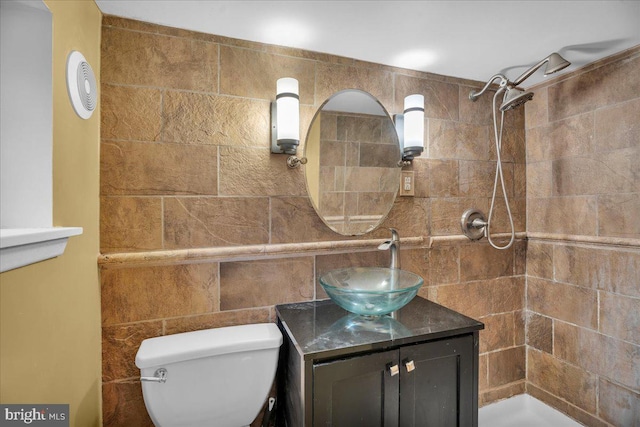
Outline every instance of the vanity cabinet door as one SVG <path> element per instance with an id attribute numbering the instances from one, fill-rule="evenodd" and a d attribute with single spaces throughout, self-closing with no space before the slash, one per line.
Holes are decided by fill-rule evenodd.
<path id="1" fill-rule="evenodd" d="M 391 375 L 390 367 L 398 364 L 398 350 L 383 352 L 313 365 L 313 413 L 314 427 L 326 426 L 339 427 L 390 427 L 398 425 L 399 391 L 399 374 Z"/>
<path id="2" fill-rule="evenodd" d="M 477 376 L 473 334 L 454 338 L 415 345 L 400 348 L 401 375 L 400 384 L 400 427 L 422 427 L 477 426 L 477 386 L 473 381 Z"/>

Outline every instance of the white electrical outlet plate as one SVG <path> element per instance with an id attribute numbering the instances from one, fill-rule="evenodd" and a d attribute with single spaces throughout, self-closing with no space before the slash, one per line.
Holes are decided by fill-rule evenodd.
<path id="1" fill-rule="evenodd" d="M 401 174 L 400 192 L 400 196 L 406 196 L 413 197 L 415 194 L 415 186 L 414 171 L 402 171 Z"/>

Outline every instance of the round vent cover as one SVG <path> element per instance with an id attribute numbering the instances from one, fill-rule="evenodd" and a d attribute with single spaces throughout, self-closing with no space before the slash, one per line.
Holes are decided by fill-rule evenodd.
<path id="1" fill-rule="evenodd" d="M 92 69 L 82 54 L 77 51 L 72 51 L 69 55 L 67 61 L 67 73 L 66 71 L 68 93 L 73 107 L 76 113 L 83 119 L 88 119 L 92 114 L 96 106 L 97 98 L 97 87 L 95 77 Z"/>

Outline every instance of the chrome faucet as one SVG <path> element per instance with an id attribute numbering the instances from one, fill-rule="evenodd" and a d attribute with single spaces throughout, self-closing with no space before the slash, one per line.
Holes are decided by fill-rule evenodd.
<path id="1" fill-rule="evenodd" d="M 390 250 L 390 269 L 400 269 L 400 261 L 399 256 L 400 242 L 399 235 L 396 229 L 390 228 L 391 233 L 392 235 L 391 240 L 386 241 L 379 245 L 378 248 L 380 250 Z"/>

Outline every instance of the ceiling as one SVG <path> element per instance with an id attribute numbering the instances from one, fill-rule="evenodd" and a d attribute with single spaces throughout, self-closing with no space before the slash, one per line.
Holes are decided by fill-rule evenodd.
<path id="1" fill-rule="evenodd" d="M 483 81 L 500 71 L 512 80 L 552 52 L 557 51 L 573 64 L 562 72 L 573 70 L 599 59 L 640 44 L 640 0 L 603 0 L 565 1 L 561 0 L 431 1 L 307 1 L 299 0 L 277 1 L 151 0 L 95 0 L 103 13 L 175 27 L 236 38 L 293 47 L 438 74 Z M 521 85 L 527 87 L 544 80 L 540 70 Z"/>

